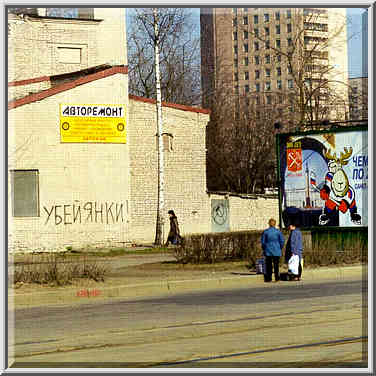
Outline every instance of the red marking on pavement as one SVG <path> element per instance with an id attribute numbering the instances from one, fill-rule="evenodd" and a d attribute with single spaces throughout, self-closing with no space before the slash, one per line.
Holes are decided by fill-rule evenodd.
<path id="1" fill-rule="evenodd" d="M 83 289 L 78 291 L 77 292 L 76 296 L 79 297 L 91 297 L 98 296 L 102 293 L 99 290 L 95 289 L 91 290 L 87 289 Z"/>

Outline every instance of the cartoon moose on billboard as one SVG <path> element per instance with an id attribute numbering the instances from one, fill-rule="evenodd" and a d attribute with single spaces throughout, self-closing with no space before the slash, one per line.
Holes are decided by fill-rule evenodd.
<path id="1" fill-rule="evenodd" d="M 354 189 L 349 184 L 349 180 L 342 167 L 348 164 L 348 160 L 353 152 L 352 147 L 346 148 L 346 146 L 338 159 L 335 152 L 332 156 L 329 150 L 325 153 L 325 156 L 328 161 L 328 171 L 325 177 L 325 182 L 320 191 L 320 198 L 325 201 L 324 213 L 319 216 L 319 225 L 325 225 L 329 222 L 332 215 L 338 210 L 343 213 L 350 212 L 351 221 L 356 224 L 361 224 L 361 217 L 357 212 Z"/>

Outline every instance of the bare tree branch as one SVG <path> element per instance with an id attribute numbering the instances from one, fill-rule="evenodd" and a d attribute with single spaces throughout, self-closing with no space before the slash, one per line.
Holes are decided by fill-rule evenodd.
<path id="1" fill-rule="evenodd" d="M 131 18 L 128 35 L 129 75 L 129 87 L 130 93 L 156 99 L 154 69 L 152 49 L 156 38 L 158 38 L 160 49 L 160 64 L 162 97 L 163 101 L 192 105 L 199 105 L 201 101 L 200 84 L 200 60 L 199 37 L 194 31 L 194 25 L 188 8 L 158 8 L 158 34 L 155 38 L 153 28 L 154 16 L 150 8 L 138 8 Z"/>

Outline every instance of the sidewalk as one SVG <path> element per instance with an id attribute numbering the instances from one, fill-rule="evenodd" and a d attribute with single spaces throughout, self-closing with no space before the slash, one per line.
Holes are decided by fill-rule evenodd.
<path id="1" fill-rule="evenodd" d="M 103 282 L 99 282 L 83 280 L 77 282 L 73 285 L 61 287 L 50 287 L 30 285 L 17 289 L 9 288 L 8 295 L 10 308 L 23 308 L 47 305 L 59 305 L 86 304 L 115 299 L 136 299 L 182 292 L 191 292 L 202 290 L 253 287 L 261 287 L 270 288 L 277 284 L 264 284 L 262 275 L 256 275 L 254 271 L 250 271 L 245 267 L 238 267 L 233 270 L 220 271 L 196 270 L 184 270 L 184 266 L 179 270 L 161 270 L 150 268 L 151 264 L 175 260 L 173 255 L 130 255 L 103 261 L 112 263 L 113 270 L 109 277 Z M 332 267 L 324 267 L 313 269 L 305 268 L 303 272 L 303 280 L 299 282 L 278 282 L 283 284 L 296 283 L 304 285 L 304 283 L 318 282 L 329 279 L 344 280 L 366 277 L 367 273 L 367 266 L 355 265 L 354 266 Z"/>

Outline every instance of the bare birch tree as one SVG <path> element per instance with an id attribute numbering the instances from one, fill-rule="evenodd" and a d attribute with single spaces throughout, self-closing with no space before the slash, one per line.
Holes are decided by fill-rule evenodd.
<path id="1" fill-rule="evenodd" d="M 157 8 L 144 10 L 142 13 L 138 13 L 138 19 L 142 24 L 151 44 L 153 48 L 153 52 L 152 59 L 154 64 L 151 73 L 154 73 L 154 78 L 152 81 L 155 86 L 153 90 L 156 95 L 157 123 L 158 151 L 158 189 L 157 212 L 156 224 L 155 245 L 162 245 L 163 241 L 163 235 L 164 221 L 163 217 L 164 207 L 164 164 L 163 141 L 163 128 L 162 105 L 161 95 L 160 72 L 160 49 L 167 35 L 166 33 L 171 25 L 168 17 L 166 18 L 161 15 Z"/>
<path id="2" fill-rule="evenodd" d="M 158 148 L 158 200 L 157 215 L 156 228 L 155 245 L 161 245 L 163 241 L 163 232 L 164 222 L 163 218 L 164 204 L 164 161 L 163 140 L 162 105 L 161 96 L 160 75 L 159 53 L 160 45 L 159 20 L 158 10 L 155 7 L 153 10 L 154 34 L 154 42 L 155 56 L 154 55 L 155 64 L 156 95 L 157 99 L 156 103 L 157 109 L 157 126 Z"/>
<path id="3" fill-rule="evenodd" d="M 190 40 L 183 37 L 187 15 L 184 8 L 140 8 L 135 10 L 134 21 L 130 35 L 130 54 L 129 61 L 130 67 L 129 80 L 131 93 L 151 98 L 156 98 L 157 114 L 158 160 L 158 195 L 155 245 L 163 244 L 164 228 L 164 169 L 163 136 L 162 100 L 192 104 L 197 87 L 189 91 L 193 73 L 186 67 L 186 59 L 192 58 L 193 53 L 188 47 L 186 52 L 185 47 L 189 46 Z"/>
<path id="4" fill-rule="evenodd" d="M 200 101 L 200 59 L 199 36 L 194 26 L 192 15 L 188 8 L 158 8 L 160 43 L 160 61 L 161 89 L 162 101 L 191 105 L 198 105 Z M 131 94 L 137 95 L 149 98 L 156 98 L 155 67 L 153 62 L 154 46 L 153 31 L 149 24 L 152 12 L 150 8 L 136 8 L 129 18 L 128 27 L 128 53 L 129 75 L 129 89 Z"/>

